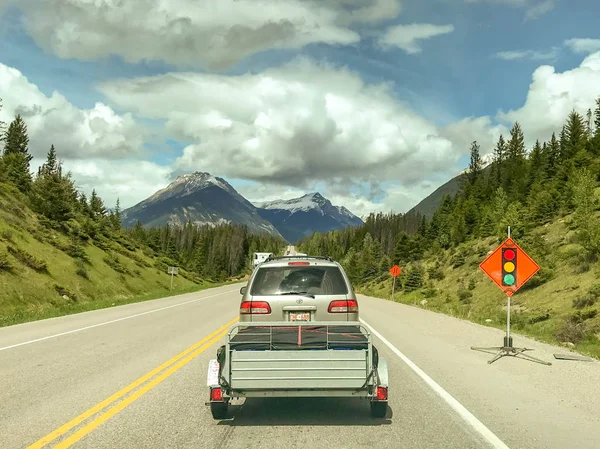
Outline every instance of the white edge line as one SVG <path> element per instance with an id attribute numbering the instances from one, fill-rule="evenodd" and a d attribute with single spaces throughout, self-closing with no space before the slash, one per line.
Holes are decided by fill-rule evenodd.
<path id="1" fill-rule="evenodd" d="M 212 295 L 206 296 L 160 308 L 112 320 L 77 329 L 72 330 L 24 342 L 0 348 L 0 351 L 2 351 L 50 339 L 57 338 L 57 337 L 75 333 L 94 328 L 114 323 L 149 314 L 168 309 L 185 305 L 191 303 L 237 291 L 237 289 Z M 106 310 L 104 309 L 97 309 L 100 310 Z"/>
<path id="2" fill-rule="evenodd" d="M 384 337 L 377 331 L 361 318 L 360 319 L 361 322 L 370 328 L 371 332 L 375 335 L 390 349 L 401 359 L 445 401 L 453 409 L 476 431 L 496 449 L 511 449 L 502 441 L 488 428 L 480 421 L 459 402 L 423 371 L 413 362 Z"/>

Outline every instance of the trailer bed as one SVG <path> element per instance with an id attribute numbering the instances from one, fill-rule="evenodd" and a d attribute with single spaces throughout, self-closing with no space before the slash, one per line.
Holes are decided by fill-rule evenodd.
<path id="1" fill-rule="evenodd" d="M 338 325 L 334 326 L 320 325 L 314 325 L 303 323 L 290 323 L 289 325 L 277 326 L 240 326 L 236 334 L 231 337 L 229 342 L 230 350 L 243 351 L 254 350 L 258 351 L 273 350 L 325 350 L 329 349 L 336 350 L 368 350 L 369 341 L 368 336 L 363 333 L 359 325 Z"/>

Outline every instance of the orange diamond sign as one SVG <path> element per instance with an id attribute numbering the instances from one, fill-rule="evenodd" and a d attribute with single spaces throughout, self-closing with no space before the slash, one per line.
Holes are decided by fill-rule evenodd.
<path id="1" fill-rule="evenodd" d="M 508 238 L 491 254 L 479 265 L 483 272 L 496 283 L 504 292 L 507 296 L 511 296 L 523 286 L 531 277 L 535 275 L 540 268 L 535 261 L 510 238 Z"/>
<path id="2" fill-rule="evenodd" d="M 392 276 L 397 277 L 401 272 L 401 270 L 399 266 L 397 265 L 395 265 L 389 270 L 392 275 Z"/>

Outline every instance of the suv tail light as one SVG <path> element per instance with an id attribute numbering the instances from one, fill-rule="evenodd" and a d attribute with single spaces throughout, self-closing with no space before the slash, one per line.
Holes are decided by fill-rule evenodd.
<path id="1" fill-rule="evenodd" d="M 301 266 L 310 265 L 310 262 L 306 261 L 302 261 L 298 262 L 290 262 L 289 261 L 288 266 Z"/>
<path id="2" fill-rule="evenodd" d="M 335 300 L 330 303 L 328 310 L 329 313 L 347 313 L 358 312 L 358 304 L 356 300 L 352 299 L 350 300 Z"/>
<path id="3" fill-rule="evenodd" d="M 262 301 L 242 301 L 240 308 L 240 314 L 270 314 L 271 312 L 270 306 L 268 302 Z"/>

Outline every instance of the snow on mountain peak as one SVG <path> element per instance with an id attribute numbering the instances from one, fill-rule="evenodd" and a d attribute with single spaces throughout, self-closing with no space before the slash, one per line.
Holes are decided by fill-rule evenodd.
<path id="1" fill-rule="evenodd" d="M 185 196 L 206 188 L 213 186 L 218 187 L 228 192 L 233 193 L 233 188 L 222 178 L 216 177 L 206 172 L 194 172 L 179 176 L 166 187 L 158 191 L 145 201 L 151 201 L 158 198 L 165 199 L 176 195 L 181 196 Z"/>
<path id="2" fill-rule="evenodd" d="M 272 210 L 276 209 L 281 210 L 286 210 L 292 212 L 292 213 L 300 211 L 308 211 L 312 209 L 318 209 L 327 204 L 328 200 L 323 197 L 320 193 L 315 192 L 306 194 L 300 197 L 287 200 L 278 200 L 260 203 L 256 203 L 255 206 L 264 209 L 268 209 Z"/>
<path id="3" fill-rule="evenodd" d="M 481 157 L 481 168 L 483 169 L 491 165 L 494 160 L 494 155 L 492 152 Z M 469 167 L 467 167 L 455 176 L 456 177 L 457 177 L 468 172 L 469 171 Z"/>

